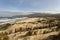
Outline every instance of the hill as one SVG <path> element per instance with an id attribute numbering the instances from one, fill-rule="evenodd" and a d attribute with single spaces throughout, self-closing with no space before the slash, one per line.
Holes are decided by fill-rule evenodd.
<path id="1" fill-rule="evenodd" d="M 20 20 L 20 21 L 17 21 L 13 23 L 10 23 L 10 24 L 5 24 L 4 26 L 2 25 L 0 26 L 1 28 L 0 28 L 0 33 L 3 33 L 6 34 L 9 37 L 9 40 L 50 40 L 50 39 L 53 40 L 54 39 L 54 40 L 57 40 L 58 39 L 59 40 L 60 39 L 60 36 L 59 36 L 60 35 L 60 20 L 58 18 L 55 18 L 55 17 L 36 17 L 36 18 L 27 18 L 28 19 Z M 6 27 L 8 27 L 6 28 Z M 56 37 L 56 38 L 55 37 Z M 55 39 L 54 38 L 55 38 Z"/>
<path id="2" fill-rule="evenodd" d="M 48 13 L 40 13 L 32 12 L 32 14 L 24 15 L 16 15 L 12 17 L 55 17 L 59 18 L 60 16 L 60 14 L 58 13 L 54 14 Z"/>

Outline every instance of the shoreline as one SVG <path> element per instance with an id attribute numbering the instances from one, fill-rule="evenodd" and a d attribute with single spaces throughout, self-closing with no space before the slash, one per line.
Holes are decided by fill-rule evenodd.
<path id="1" fill-rule="evenodd" d="M 6 24 L 9 23 L 18 21 L 23 20 L 29 17 L 22 17 L 24 18 L 20 18 L 8 19 L 1 19 L 0 21 L 0 25 Z"/>

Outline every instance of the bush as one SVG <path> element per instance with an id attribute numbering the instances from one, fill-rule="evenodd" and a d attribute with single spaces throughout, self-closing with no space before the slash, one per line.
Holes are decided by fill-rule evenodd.
<path id="1" fill-rule="evenodd" d="M 4 24 L 0 29 L 0 30 L 4 30 L 8 28 L 11 24 L 7 23 L 8 24 Z"/>
<path id="2" fill-rule="evenodd" d="M 35 30 L 34 35 L 37 35 L 37 31 L 36 32 Z"/>
<path id="3" fill-rule="evenodd" d="M 56 35 L 52 35 L 48 36 L 46 40 L 60 40 L 60 34 Z"/>
<path id="4" fill-rule="evenodd" d="M 4 33 L 0 33 L 0 40 L 3 40 L 1 39 L 5 40 L 9 40 L 9 37 L 5 34 Z"/>
<path id="5" fill-rule="evenodd" d="M 32 35 L 32 31 L 30 31 L 25 35 L 30 36 Z"/>

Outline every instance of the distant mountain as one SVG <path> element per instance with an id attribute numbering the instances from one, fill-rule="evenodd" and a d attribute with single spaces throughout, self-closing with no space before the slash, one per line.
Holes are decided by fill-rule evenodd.
<path id="1" fill-rule="evenodd" d="M 15 17 L 13 18 L 18 17 L 45 17 L 49 16 L 56 17 L 60 17 L 60 13 L 55 13 L 55 14 L 48 12 L 50 13 L 46 12 L 48 13 L 44 12 L 14 12 L 4 11 L 0 11 L 0 17 Z"/>
<path id="2" fill-rule="evenodd" d="M 26 15 L 16 15 L 12 17 L 59 17 L 60 19 L 60 14 L 59 13 L 57 14 L 45 13 L 39 13 L 33 12 L 32 14 Z"/>

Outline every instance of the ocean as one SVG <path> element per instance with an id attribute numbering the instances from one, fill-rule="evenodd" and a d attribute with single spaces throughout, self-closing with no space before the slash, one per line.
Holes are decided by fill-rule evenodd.
<path id="1" fill-rule="evenodd" d="M 24 17 L 20 18 L 0 18 L 0 24 L 2 24 L 14 22 L 20 20 L 26 19 L 28 17 Z"/>

